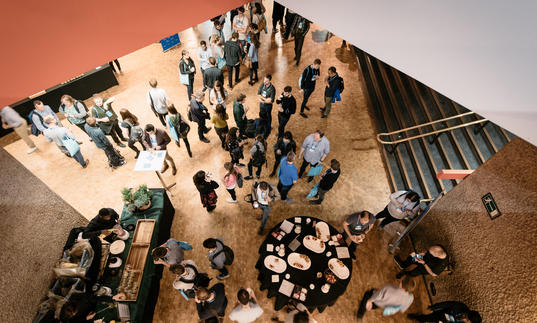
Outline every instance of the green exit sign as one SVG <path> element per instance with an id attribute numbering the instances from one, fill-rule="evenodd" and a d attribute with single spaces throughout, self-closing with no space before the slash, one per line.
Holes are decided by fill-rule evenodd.
<path id="1" fill-rule="evenodd" d="M 491 193 L 488 193 L 482 197 L 482 201 L 491 219 L 495 219 L 501 215 L 501 213 Z"/>

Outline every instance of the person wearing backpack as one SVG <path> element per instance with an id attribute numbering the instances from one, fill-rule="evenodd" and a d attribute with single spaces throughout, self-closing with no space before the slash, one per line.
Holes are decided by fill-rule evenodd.
<path id="1" fill-rule="evenodd" d="M 242 140 L 239 136 L 239 129 L 233 126 L 228 133 L 226 139 L 225 149 L 229 152 L 231 158 L 231 162 L 236 165 L 241 166 L 245 166 L 244 164 L 240 163 L 240 159 L 244 158 L 243 151 L 243 147 L 248 141 Z"/>
<path id="2" fill-rule="evenodd" d="M 293 25 L 294 40 L 295 48 L 294 47 L 295 54 L 296 66 L 298 66 L 300 62 L 302 50 L 303 45 L 305 37 L 308 32 L 310 28 L 310 21 L 303 17 L 297 14 L 294 20 Z"/>
<path id="3" fill-rule="evenodd" d="M 209 249 L 208 257 L 210 264 L 211 268 L 218 270 L 221 274 L 217 276 L 217 279 L 221 280 L 225 279 L 229 277 L 229 272 L 226 267 L 226 263 L 230 265 L 232 260 L 233 259 L 228 259 L 230 255 L 229 251 L 230 251 L 229 247 L 225 246 L 222 239 L 223 238 L 208 238 L 203 242 L 203 246 L 207 249 Z"/>
<path id="4" fill-rule="evenodd" d="M 200 194 L 200 198 L 203 206 L 207 209 L 207 212 L 212 212 L 216 207 L 218 197 L 215 191 L 215 189 L 219 187 L 218 183 L 212 179 L 212 174 L 199 170 L 193 177 L 193 181 L 196 187 Z"/>
<path id="5" fill-rule="evenodd" d="M 325 99 L 325 106 L 319 109 L 322 111 L 322 118 L 327 118 L 331 110 L 331 106 L 333 102 L 334 97 L 338 96 L 342 92 L 344 88 L 343 84 L 343 80 L 338 74 L 335 67 L 331 66 L 328 70 L 328 75 L 325 79 L 325 91 L 324 95 Z"/>
<path id="6" fill-rule="evenodd" d="M 62 127 L 63 126 L 55 112 L 48 105 L 44 105 L 42 101 L 36 99 L 33 103 L 35 109 L 30 113 L 29 118 L 32 124 L 36 129 L 32 129 L 32 134 L 37 136 L 41 133 L 43 133 L 46 128 L 46 126 L 43 121 L 45 117 L 49 115 L 53 117 L 56 121 L 57 126 Z"/>
<path id="7" fill-rule="evenodd" d="M 110 135 L 115 143 L 122 148 L 127 147 L 120 141 L 128 141 L 124 137 L 118 122 L 118 117 L 111 105 L 115 98 L 114 97 L 104 100 L 100 95 L 94 95 L 93 100 L 95 104 L 91 109 L 93 117 L 97 119 L 97 124 L 106 135 Z"/>
<path id="8" fill-rule="evenodd" d="M 271 209 L 270 207 L 274 201 L 276 197 L 275 188 L 274 190 L 273 186 L 264 181 L 258 183 L 256 182 L 252 185 L 251 194 L 252 200 L 252 204 L 254 208 L 259 208 L 263 211 L 262 215 L 258 216 L 257 219 L 261 220 L 261 224 L 257 234 L 263 235 L 263 231 L 268 219 L 269 214 Z"/>
<path id="9" fill-rule="evenodd" d="M 180 291 L 182 295 L 190 298 L 194 298 L 195 294 L 196 282 L 196 276 L 198 276 L 198 268 L 193 260 L 185 260 L 180 263 L 174 264 L 169 267 L 170 272 L 176 275 L 175 279 L 172 285 L 174 289 Z"/>
<path id="10" fill-rule="evenodd" d="M 94 117 L 90 117 L 85 121 L 85 126 L 86 132 L 92 139 L 96 146 L 104 151 L 108 159 L 108 163 L 111 170 L 126 164 L 126 162 L 119 152 L 113 146 L 105 135 L 103 131 L 96 125 L 96 120 Z"/>
<path id="11" fill-rule="evenodd" d="M 14 109 L 9 106 L 6 106 L 0 110 L 0 116 L 2 120 L 2 128 L 7 129 L 13 129 L 16 134 L 26 143 L 29 148 L 26 152 L 29 154 L 35 151 L 37 147 L 33 141 L 29 138 L 27 124 L 26 120 L 19 115 Z"/>
<path id="12" fill-rule="evenodd" d="M 174 140 L 177 146 L 180 147 L 180 138 L 184 141 L 189 157 L 192 158 L 192 154 L 189 142 L 187 136 L 190 130 L 189 124 L 185 121 L 180 113 L 176 109 L 173 104 L 168 107 L 169 113 L 167 117 L 167 122 L 169 126 L 170 135 Z"/>
<path id="13" fill-rule="evenodd" d="M 91 137 L 87 132 L 85 125 L 86 125 L 86 119 L 88 116 L 86 108 L 84 104 L 80 101 L 76 100 L 69 95 L 63 95 L 61 98 L 61 104 L 59 110 L 67 119 L 70 123 L 76 126 Z"/>
<path id="14" fill-rule="evenodd" d="M 416 215 L 420 208 L 420 198 L 419 194 L 411 190 L 407 191 L 403 190 L 392 193 L 389 197 L 390 202 L 386 206 L 381 212 L 377 213 L 375 217 L 378 219 L 382 219 L 380 226 L 381 229 L 385 227 L 388 223 L 396 222 L 404 219 L 408 217 L 412 218 Z"/>
<path id="15" fill-rule="evenodd" d="M 263 164 L 266 164 L 266 143 L 264 139 L 263 135 L 258 135 L 255 140 L 251 149 L 250 150 L 251 158 L 248 164 L 248 171 L 249 175 L 244 178 L 245 180 L 249 180 L 253 179 L 252 172 L 253 174 L 253 166 L 257 167 L 256 174 L 257 179 L 259 180 Z"/>
<path id="16" fill-rule="evenodd" d="M 307 103 L 312 93 L 314 92 L 316 84 L 316 80 L 320 77 L 320 70 L 321 60 L 317 57 L 313 62 L 313 63 L 304 69 L 299 80 L 299 84 L 300 90 L 303 94 L 303 99 L 300 110 L 300 115 L 304 118 L 308 117 L 304 112 L 305 109 L 309 111 L 309 107 L 307 107 Z"/>

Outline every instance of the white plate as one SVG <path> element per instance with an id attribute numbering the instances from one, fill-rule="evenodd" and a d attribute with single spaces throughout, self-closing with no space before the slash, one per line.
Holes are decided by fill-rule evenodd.
<path id="1" fill-rule="evenodd" d="M 287 266 L 286 262 L 282 259 L 272 255 L 268 255 L 264 260 L 264 263 L 265 267 L 277 273 L 282 273 L 286 270 Z"/>
<path id="2" fill-rule="evenodd" d="M 320 240 L 317 237 L 309 235 L 305 237 L 304 236 L 303 242 L 304 246 L 310 250 L 316 253 L 323 253 L 325 250 L 325 243 Z"/>
<path id="3" fill-rule="evenodd" d="M 343 280 L 348 278 L 350 274 L 350 272 L 348 268 L 344 265 L 342 261 L 336 258 L 333 258 L 328 261 L 328 266 L 329 268 L 338 278 Z"/>
<path id="4" fill-rule="evenodd" d="M 123 235 L 119 235 L 118 238 L 122 240 L 126 240 L 128 239 L 130 235 L 128 231 L 127 230 L 123 230 L 124 234 Z"/>
<path id="5" fill-rule="evenodd" d="M 118 260 L 114 263 L 111 262 L 113 261 L 110 261 L 109 266 L 109 268 L 119 268 L 122 264 L 122 259 L 118 257 L 114 257 L 111 259 L 116 259 Z"/>
<path id="6" fill-rule="evenodd" d="M 110 253 L 114 255 L 116 255 L 120 254 L 124 251 L 125 247 L 125 242 L 122 240 L 115 240 L 110 246 Z"/>
<path id="7" fill-rule="evenodd" d="M 331 239 L 329 227 L 327 223 L 321 221 L 316 224 L 316 229 L 317 237 L 321 239 L 322 241 L 326 242 L 330 240 Z"/>
<path id="8" fill-rule="evenodd" d="M 291 267 L 302 270 L 308 270 L 311 266 L 311 261 L 308 256 L 302 254 L 296 253 L 292 253 L 288 255 L 287 261 Z"/>

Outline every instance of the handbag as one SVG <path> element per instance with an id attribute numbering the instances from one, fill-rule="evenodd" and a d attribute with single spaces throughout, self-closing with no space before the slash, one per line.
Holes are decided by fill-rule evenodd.
<path id="1" fill-rule="evenodd" d="M 189 74 L 185 74 L 181 73 L 181 69 L 179 69 L 180 83 L 186 85 L 190 85 Z M 182 59 L 180 63 L 181 64 L 186 64 Z"/>
<path id="2" fill-rule="evenodd" d="M 316 184 L 316 185 L 312 187 L 312 188 L 308 194 L 306 198 L 310 199 L 311 198 L 315 198 L 313 197 L 317 196 L 318 192 L 318 188 L 319 184 Z"/>
<path id="3" fill-rule="evenodd" d="M 80 149 L 80 147 L 76 140 L 73 139 L 66 136 L 65 135 L 62 139 L 62 143 L 65 148 L 66 148 L 72 158 L 76 153 L 78 153 Z"/>
<path id="4" fill-rule="evenodd" d="M 218 57 L 218 61 L 217 65 L 219 69 L 223 69 L 226 65 L 226 59 L 221 57 Z"/>
<path id="5" fill-rule="evenodd" d="M 251 69 L 252 67 L 252 63 L 251 58 L 247 57 L 246 56 L 245 61 L 244 63 L 247 68 Z"/>
<path id="6" fill-rule="evenodd" d="M 312 177 L 320 175 L 323 168 L 322 164 L 319 164 L 315 166 L 311 166 L 309 170 L 307 175 L 308 177 Z"/>
<path id="7" fill-rule="evenodd" d="M 168 117 L 168 121 L 169 127 L 170 135 L 174 141 L 179 141 L 179 139 L 177 131 L 175 127 L 169 122 L 169 118 Z"/>

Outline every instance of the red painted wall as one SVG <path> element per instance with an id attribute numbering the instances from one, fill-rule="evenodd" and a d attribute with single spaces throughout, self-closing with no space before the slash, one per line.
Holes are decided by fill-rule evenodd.
<path id="1" fill-rule="evenodd" d="M 116 58 L 134 51 L 175 33 L 186 29 L 248 2 L 247 0 L 171 0 L 143 1 L 95 0 L 91 1 L 69 0 L 42 1 L 38 0 L 19 0 L 17 1 L 3 1 L 0 13 L 0 31 L 2 47 L 0 51 L 0 107 L 14 103 L 35 93 L 53 86 Z"/>

